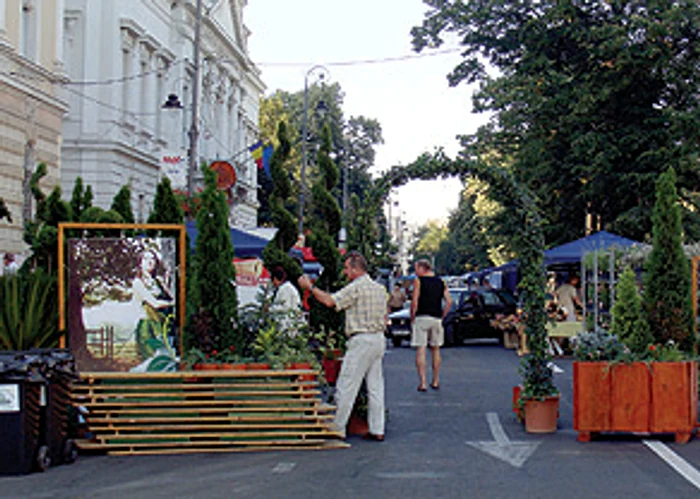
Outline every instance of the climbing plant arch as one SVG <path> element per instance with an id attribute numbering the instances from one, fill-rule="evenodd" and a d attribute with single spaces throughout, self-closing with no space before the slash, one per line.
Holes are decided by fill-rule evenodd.
<path id="1" fill-rule="evenodd" d="M 545 296 L 546 272 L 543 264 L 544 237 L 542 227 L 542 218 L 534 197 L 526 186 L 517 182 L 510 172 L 502 168 L 497 168 L 479 160 L 451 159 L 440 150 L 432 154 L 424 154 L 407 166 L 394 166 L 375 181 L 367 203 L 367 213 L 378 213 L 392 188 L 401 186 L 412 180 L 429 180 L 441 177 L 474 175 L 491 185 L 490 195 L 509 208 L 511 214 L 515 219 L 517 230 L 514 246 L 519 260 L 520 280 L 519 289 L 522 299 L 525 329 L 531 354 L 524 360 L 523 369 L 526 390 L 530 387 L 535 397 L 557 391 L 552 383 L 552 372 L 548 365 L 550 359 L 547 347 Z M 528 387 L 528 381 L 537 385 Z"/>

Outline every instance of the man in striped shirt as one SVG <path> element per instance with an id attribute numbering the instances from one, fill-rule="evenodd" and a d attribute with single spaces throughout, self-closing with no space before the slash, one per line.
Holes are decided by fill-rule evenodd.
<path id="1" fill-rule="evenodd" d="M 369 433 L 365 438 L 377 441 L 384 441 L 384 384 L 382 364 L 386 341 L 384 335 L 386 321 L 388 293 L 382 285 L 371 280 L 367 272 L 367 264 L 365 258 L 357 251 L 348 252 L 344 265 L 344 274 L 351 282 L 336 293 L 330 294 L 313 286 L 307 276 L 301 276 L 298 281 L 300 288 L 310 290 L 312 296 L 325 306 L 345 311 L 345 333 L 349 337 L 339 377 L 336 384 L 336 404 L 337 408 L 334 423 L 334 430 L 344 435 L 347 423 L 363 379 L 365 379 L 368 393 L 368 417 Z"/>

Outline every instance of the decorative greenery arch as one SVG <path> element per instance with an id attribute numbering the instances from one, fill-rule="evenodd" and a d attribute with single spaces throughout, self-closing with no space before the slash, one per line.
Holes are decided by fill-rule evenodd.
<path id="1" fill-rule="evenodd" d="M 518 183 L 508 170 L 494 167 L 482 161 L 461 158 L 451 159 L 441 150 L 431 154 L 424 154 L 407 166 L 395 166 L 375 181 L 368 199 L 369 211 L 375 213 L 379 211 L 392 188 L 401 186 L 412 180 L 429 180 L 441 177 L 474 175 L 487 182 L 491 186 L 490 195 L 509 208 L 518 228 L 516 245 L 519 260 L 520 280 L 519 288 L 523 306 L 525 330 L 531 354 L 523 360 L 524 389 L 523 395 L 529 397 L 543 397 L 557 392 L 552 380 L 552 369 L 548 367 L 550 359 L 547 346 L 545 299 L 546 274 L 544 266 L 544 234 L 542 228 L 543 221 L 534 196 L 525 185 Z"/>

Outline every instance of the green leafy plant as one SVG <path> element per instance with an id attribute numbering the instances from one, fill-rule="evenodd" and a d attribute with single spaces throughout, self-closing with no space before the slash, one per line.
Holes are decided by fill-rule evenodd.
<path id="1" fill-rule="evenodd" d="M 594 331 L 580 334 L 574 340 L 574 357 L 580 361 L 617 361 L 625 357 L 629 358 L 630 352 L 629 348 L 614 335 L 604 329 L 597 327 Z"/>
<path id="2" fill-rule="evenodd" d="M 616 294 L 617 298 L 611 311 L 613 319 L 610 333 L 619 338 L 632 352 L 642 353 L 653 340 L 642 305 L 642 301 L 638 291 L 635 274 L 630 268 L 626 268 L 620 277 L 616 287 Z"/>
<path id="3" fill-rule="evenodd" d="M 34 348 L 42 348 L 55 347 L 61 334 L 57 327 L 58 321 L 57 288 L 56 279 L 39 268 L 31 273 L 21 272 L 15 275 L 0 277 L 0 345 L 3 349 L 12 350 L 24 350 Z"/>

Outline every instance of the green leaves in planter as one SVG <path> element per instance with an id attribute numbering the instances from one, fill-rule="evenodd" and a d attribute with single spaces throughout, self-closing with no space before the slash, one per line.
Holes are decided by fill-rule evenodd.
<path id="1" fill-rule="evenodd" d="M 625 355 L 629 355 L 630 351 L 616 336 L 601 328 L 596 328 L 593 332 L 580 334 L 575 340 L 574 355 L 577 360 L 582 361 L 613 361 L 622 359 Z"/>
<path id="2" fill-rule="evenodd" d="M 57 286 L 56 279 L 39 268 L 33 272 L 0 277 L 0 348 L 10 350 L 24 350 L 34 348 L 44 348 L 57 346 L 59 335 L 58 326 Z"/>

